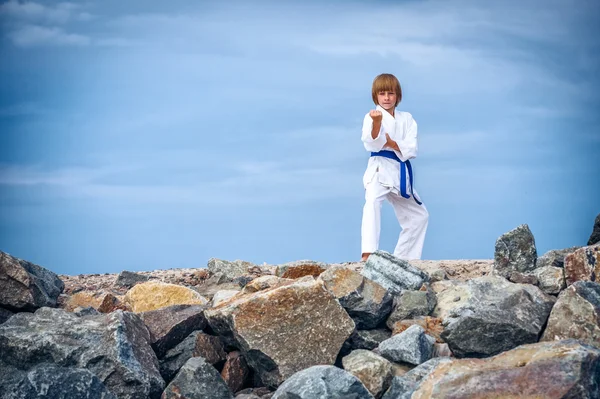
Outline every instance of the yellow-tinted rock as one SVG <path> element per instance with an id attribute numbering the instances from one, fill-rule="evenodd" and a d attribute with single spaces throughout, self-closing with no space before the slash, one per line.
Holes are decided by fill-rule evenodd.
<path id="1" fill-rule="evenodd" d="M 84 308 L 87 307 L 91 307 L 103 313 L 109 313 L 117 309 L 126 310 L 130 310 L 130 308 L 122 301 L 123 297 L 119 295 L 114 295 L 111 293 L 103 291 L 80 291 L 69 297 L 65 305 L 64 309 L 71 312 L 80 307 Z"/>
<path id="2" fill-rule="evenodd" d="M 414 324 L 420 325 L 425 331 L 425 333 L 435 338 L 438 343 L 442 343 L 443 341 L 440 336 L 443 331 L 442 319 L 428 316 L 412 319 L 407 319 L 395 322 L 393 325 L 393 329 L 392 335 L 398 334 L 404 331 Z"/>
<path id="3" fill-rule="evenodd" d="M 178 285 L 152 281 L 136 285 L 125 294 L 125 303 L 130 305 L 133 312 L 143 312 L 162 308 L 173 305 L 188 304 L 194 304 L 203 305 L 208 303 L 208 300 L 192 289 Z"/>

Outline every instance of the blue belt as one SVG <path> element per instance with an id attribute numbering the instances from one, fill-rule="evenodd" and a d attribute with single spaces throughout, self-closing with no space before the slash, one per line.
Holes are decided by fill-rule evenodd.
<path id="1" fill-rule="evenodd" d="M 411 164 L 409 160 L 404 162 L 399 159 L 395 152 L 386 150 L 384 150 L 377 152 L 371 152 L 371 156 L 381 156 L 387 158 L 392 159 L 400 163 L 400 186 L 401 196 L 405 198 L 410 198 L 406 191 L 406 169 L 408 169 L 408 174 L 410 182 L 410 191 L 417 204 L 422 205 L 422 201 L 421 203 L 414 194 L 413 189 L 413 176 Z"/>

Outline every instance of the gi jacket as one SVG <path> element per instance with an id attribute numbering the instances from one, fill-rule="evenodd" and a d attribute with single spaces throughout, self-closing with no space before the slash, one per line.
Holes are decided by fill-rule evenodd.
<path id="1" fill-rule="evenodd" d="M 398 143 L 400 151 L 394 151 L 401 161 L 405 161 L 415 158 L 417 154 L 417 124 L 410 113 L 394 110 L 395 118 L 382 107 L 378 105 L 375 109 L 382 112 L 382 119 L 381 128 L 377 138 L 373 139 L 371 133 L 373 121 L 368 112 L 363 120 L 362 139 L 365 149 L 370 152 L 377 152 L 383 149 L 388 150 L 393 150 L 385 146 L 386 140 L 386 132 L 391 138 Z M 365 187 L 376 178 L 379 183 L 384 186 L 394 188 L 397 193 L 400 189 L 400 164 L 395 160 L 382 157 L 377 156 L 369 158 L 368 165 L 363 177 L 363 183 Z M 408 177 L 407 180 L 407 190 L 410 190 L 410 185 Z"/>

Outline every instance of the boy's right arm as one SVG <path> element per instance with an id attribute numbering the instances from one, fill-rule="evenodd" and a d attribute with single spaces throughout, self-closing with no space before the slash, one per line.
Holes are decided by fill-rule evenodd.
<path id="1" fill-rule="evenodd" d="M 383 130 L 382 119 L 382 115 L 380 111 L 372 111 L 366 115 L 363 122 L 362 135 L 362 140 L 366 150 L 372 152 L 378 152 L 384 147 L 387 141 Z"/>

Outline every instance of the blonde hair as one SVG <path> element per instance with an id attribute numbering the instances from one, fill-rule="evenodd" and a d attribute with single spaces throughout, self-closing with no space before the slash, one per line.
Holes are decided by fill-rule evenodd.
<path id="1" fill-rule="evenodd" d="M 374 79 L 372 87 L 372 97 L 375 105 L 379 105 L 377 99 L 377 94 L 382 91 L 392 91 L 396 93 L 397 97 L 395 107 L 401 102 L 402 96 L 402 92 L 400 84 L 397 78 L 393 74 L 384 74 L 379 75 Z"/>

